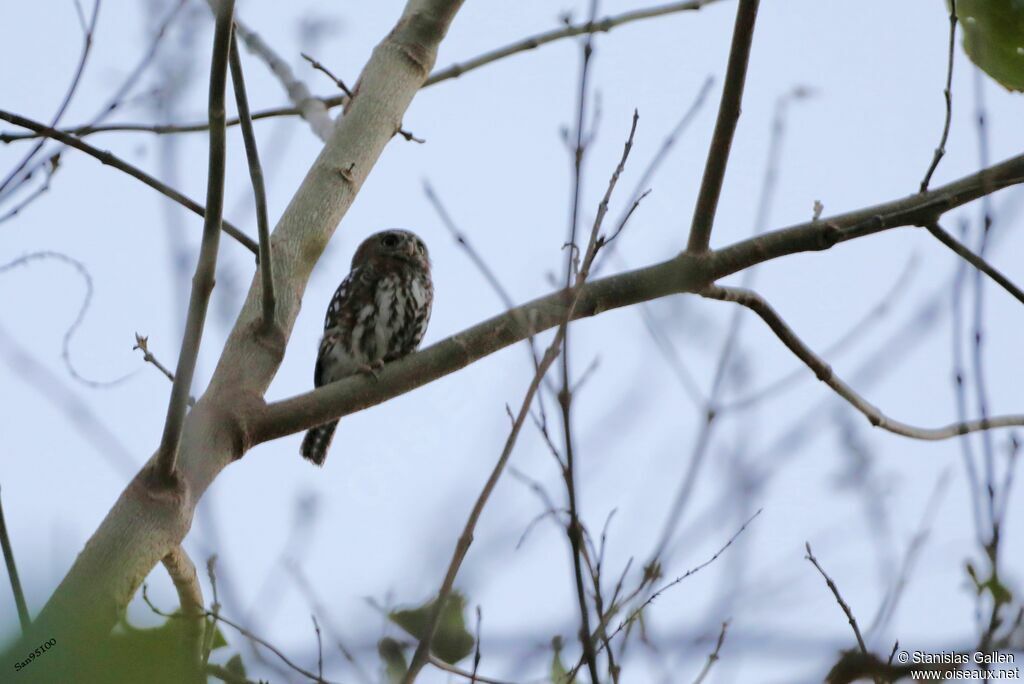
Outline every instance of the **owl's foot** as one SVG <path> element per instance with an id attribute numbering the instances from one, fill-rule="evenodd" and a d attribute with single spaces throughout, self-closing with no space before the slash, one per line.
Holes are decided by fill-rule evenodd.
<path id="1" fill-rule="evenodd" d="M 376 380 L 379 380 L 379 374 L 384 365 L 383 360 L 378 360 L 371 363 L 359 365 L 359 372 L 363 374 L 370 375 Z"/>

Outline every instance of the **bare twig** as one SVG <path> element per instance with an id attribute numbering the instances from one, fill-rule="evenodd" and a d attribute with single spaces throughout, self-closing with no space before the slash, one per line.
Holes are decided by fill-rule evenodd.
<path id="1" fill-rule="evenodd" d="M 714 650 L 709 655 L 707 661 L 695 680 L 692 684 L 702 684 L 713 666 L 720 658 L 719 654 L 725 638 L 729 622 L 725 620 L 722 624 Z"/>
<path id="2" fill-rule="evenodd" d="M 952 94 L 951 90 L 954 61 L 956 28 L 958 19 L 956 0 L 950 0 L 948 60 L 944 93 L 945 105 L 945 121 L 939 144 L 934 151 L 933 158 L 920 185 L 920 192 L 925 192 L 938 165 L 946 151 L 945 146 L 948 139 L 950 129 L 952 112 Z"/>
<path id="3" fill-rule="evenodd" d="M 687 248 L 689 252 L 698 253 L 707 251 L 732 142 L 740 114 L 741 104 L 759 0 L 739 0 L 726 75 L 716 123 L 692 220 Z"/>
<path id="4" fill-rule="evenodd" d="M 567 492 L 569 520 L 566 530 L 571 549 L 575 587 L 581 623 L 579 637 L 592 684 L 598 684 L 599 678 L 593 641 L 589 638 L 591 631 L 581 560 L 581 547 L 582 527 L 578 514 L 579 506 L 577 489 L 575 483 L 575 459 L 572 428 L 572 401 L 570 369 L 570 343 L 567 325 L 562 325 L 561 387 L 557 395 L 560 408 L 563 428 L 565 463 L 562 473 Z M 573 161 L 572 189 L 565 269 L 565 287 L 569 287 L 576 272 L 574 266 L 578 257 L 577 246 L 577 234 L 582 195 L 584 160 L 589 141 L 595 135 L 595 131 L 585 138 L 584 125 L 587 112 L 589 73 L 593 49 L 593 32 L 588 32 L 583 42 L 578 84 Z M 590 0 L 589 22 L 595 22 L 598 7 L 598 0 Z M 617 170 L 605 199 L 604 208 L 607 209 L 607 199 L 618 177 Z M 632 141 L 632 131 L 625 151 L 627 157 Z M 634 114 L 633 131 L 637 125 Z"/>
<path id="5" fill-rule="evenodd" d="M 318 664 L 318 676 L 321 680 L 323 677 L 323 653 L 321 632 L 320 627 L 317 621 L 315 614 L 311 614 L 311 617 L 315 632 L 317 644 Z"/>
<path id="6" fill-rule="evenodd" d="M 422 87 L 427 87 L 459 76 L 495 61 L 563 39 L 585 34 L 610 31 L 617 27 L 637 21 L 682 12 L 698 10 L 720 0 L 689 0 L 681 2 L 674 2 L 631 11 L 590 22 L 570 25 L 533 36 L 483 54 L 477 57 L 437 71 L 426 80 Z M 206 131 L 209 125 L 206 121 L 186 124 L 154 125 L 125 123 L 102 125 L 93 124 L 66 129 L 64 132 L 82 136 L 103 132 L 144 132 L 161 135 Z M 279 117 L 302 115 L 302 108 L 296 106 L 265 109 L 252 115 L 253 121 Z M 325 97 L 308 96 L 310 100 L 319 101 L 324 107 L 331 108 L 343 105 L 349 99 L 346 94 Z M 39 137 L 39 132 L 25 134 L 0 133 L 0 143 Z M 239 119 L 233 118 L 226 121 L 228 127 L 240 124 Z"/>
<path id="7" fill-rule="evenodd" d="M 81 151 L 96 159 L 133 177 L 204 218 L 207 212 L 206 208 L 141 170 L 106 151 L 100 150 L 71 135 L 67 134 L 18 115 L 0 109 L 0 119 L 21 127 L 31 130 Z M 223 231 L 254 253 L 258 255 L 258 244 L 237 228 L 226 221 L 221 221 Z"/>
<path id="8" fill-rule="evenodd" d="M 3 223 L 14 218 L 19 215 L 21 211 L 47 192 L 49 191 L 52 179 L 56 172 L 60 167 L 60 153 L 56 152 L 44 162 L 45 166 L 44 172 L 45 176 L 42 184 L 0 217 L 0 223 Z"/>
<path id="9" fill-rule="evenodd" d="M 31 623 L 23 590 L 21 585 L 5 520 L 3 513 L 2 500 L 0 500 L 0 541 L 9 578 L 17 609 L 19 620 L 23 633 L 27 631 Z"/>
<path id="10" fill-rule="evenodd" d="M 921 440 L 934 441 L 946 439 L 977 431 L 984 431 L 994 428 L 1024 425 L 1024 415 L 1008 415 L 957 423 L 935 428 L 918 427 L 889 418 L 860 395 L 834 373 L 830 366 L 807 347 L 765 300 L 754 292 L 737 288 L 711 286 L 700 292 L 701 296 L 737 303 L 750 309 L 765 321 L 776 335 L 816 376 L 866 417 L 873 426 L 903 436 Z"/>
<path id="11" fill-rule="evenodd" d="M 663 594 L 715 562 L 725 551 L 729 549 L 755 519 L 762 513 L 763 509 L 759 509 L 743 523 L 740 527 L 710 558 L 691 568 L 671 581 L 663 585 L 649 596 L 636 608 L 628 613 L 628 614 L 608 637 L 609 642 L 639 618 L 643 611 L 657 600 Z M 571 681 L 583 664 L 583 660 L 579 660 L 567 676 L 566 681 Z M 635 593 L 626 600 L 631 600 Z"/>
<path id="12" fill-rule="evenodd" d="M 205 669 L 206 673 L 228 684 L 258 684 L 243 676 L 238 675 L 223 667 L 212 664 L 206 664 Z"/>
<path id="13" fill-rule="evenodd" d="M 215 623 L 219 618 L 221 607 L 218 592 L 216 572 L 217 555 L 213 554 L 207 559 L 207 573 L 211 587 L 213 602 L 207 616 L 212 617 L 213 621 L 205 632 L 202 653 L 202 662 L 207 665 L 212 650 L 216 627 Z"/>
<path id="14" fill-rule="evenodd" d="M 353 94 L 344 81 L 338 77 L 320 62 L 309 55 L 305 53 L 300 53 L 302 58 L 309 62 L 313 69 L 321 72 L 331 79 L 335 84 L 344 94 L 347 98 L 351 99 Z"/>
<path id="15" fill-rule="evenodd" d="M 973 253 L 953 236 L 936 223 L 926 225 L 927 230 L 942 243 L 981 272 L 987 275 L 1005 290 L 1020 302 L 1024 304 L 1024 291 L 991 265 L 982 257 Z"/>
<path id="16" fill-rule="evenodd" d="M 812 563 L 825 580 L 834 597 L 848 619 L 855 636 L 860 649 L 865 655 L 870 655 L 862 636 L 856 620 L 849 606 L 842 597 L 837 586 L 833 580 L 824 570 L 812 552 L 809 542 L 805 542 L 806 554 L 805 558 Z"/>
<path id="17" fill-rule="evenodd" d="M 69 375 L 76 381 L 90 388 L 107 388 L 118 384 L 131 377 L 130 373 L 111 380 L 96 380 L 88 378 L 78 371 L 71 359 L 71 341 L 83 322 L 91 304 L 94 291 L 92 276 L 86 266 L 78 260 L 60 252 L 43 250 L 29 253 L 0 265 L 0 273 L 40 260 L 50 260 L 57 261 L 72 267 L 82 279 L 85 286 L 82 302 L 74 319 L 62 335 L 61 356 Z"/>
<path id="18" fill-rule="evenodd" d="M 93 39 L 101 3 L 101 0 L 95 0 L 91 16 L 87 25 L 82 15 L 83 44 L 77 66 L 70 85 L 50 124 L 50 128 L 57 126 L 68 107 L 81 80 L 93 43 Z M 5 178 L 0 184 L 0 199 L 5 195 L 5 190 L 9 191 L 15 187 L 11 185 L 14 180 L 32 160 L 46 142 L 41 138 Z M 23 175 L 19 185 L 31 175 L 31 170 L 28 175 Z"/>
<path id="19" fill-rule="evenodd" d="M 472 672 L 461 669 L 454 665 L 448 663 L 433 655 L 429 655 L 429 663 L 441 670 L 470 680 L 470 684 L 476 683 L 483 684 L 514 684 L 505 680 L 500 680 L 486 677 L 476 674 L 475 670 Z"/>
<path id="20" fill-rule="evenodd" d="M 186 413 L 187 402 L 194 374 L 208 306 L 214 283 L 223 207 L 226 148 L 225 107 L 225 93 L 231 40 L 234 0 L 222 0 L 216 12 L 216 23 L 210 73 L 209 100 L 210 134 L 206 211 L 202 240 L 191 292 L 186 324 L 170 399 L 162 439 L 156 455 L 156 475 L 166 484 L 176 480 L 176 460 Z"/>
<path id="21" fill-rule="evenodd" d="M 170 576 L 178 594 L 182 617 L 186 622 L 183 632 L 182 654 L 188 665 L 187 670 L 198 676 L 202 665 L 204 614 L 205 610 L 202 592 L 194 564 L 180 544 L 162 559 L 162 563 Z"/>
<path id="22" fill-rule="evenodd" d="M 263 61 L 285 89 L 289 99 L 300 115 L 309 125 L 317 137 L 325 142 L 333 130 L 334 123 L 324 102 L 312 95 L 306 85 L 296 76 L 287 62 L 257 34 L 244 24 L 236 19 L 235 23 L 236 31 L 248 49 Z M 211 7 L 225 0 L 211 0 Z"/>
<path id="23" fill-rule="evenodd" d="M 527 38 L 437 71 L 428 78 L 424 87 L 455 77 L 490 63 L 521 52 L 530 50 L 561 39 L 601 32 L 607 32 L 619 26 L 636 21 L 663 16 L 674 13 L 697 10 L 718 0 L 691 0 L 683 2 L 673 2 L 646 8 L 635 10 L 597 20 L 593 15 L 587 22 L 572 24 Z"/>
<path id="24" fill-rule="evenodd" d="M 272 258 L 266 194 L 262 169 L 251 118 L 242 65 L 235 36 L 232 33 L 229 62 L 246 154 L 254 196 L 259 242 L 259 252 L 258 256 L 262 285 L 262 306 L 264 331 L 269 332 L 275 325 L 276 300 L 274 291 Z"/>
<path id="25" fill-rule="evenodd" d="M 138 350 L 142 351 L 144 356 L 144 362 L 151 364 L 173 384 L 175 378 L 174 373 L 161 363 L 148 348 L 148 336 L 142 336 L 135 332 L 136 343 L 133 347 L 133 351 Z M 190 395 L 187 401 L 190 407 L 194 406 L 196 402 L 195 398 Z"/>

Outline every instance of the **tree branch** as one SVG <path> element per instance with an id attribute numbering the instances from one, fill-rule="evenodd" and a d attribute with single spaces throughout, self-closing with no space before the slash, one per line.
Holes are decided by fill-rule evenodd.
<path id="1" fill-rule="evenodd" d="M 143 472 L 127 485 L 34 622 L 27 637 L 12 647 L 18 652 L 38 638 L 55 638 L 64 645 L 33 666 L 38 673 L 63 672 L 79 660 L 94 658 L 97 644 L 105 638 L 152 567 L 181 542 L 191 525 L 197 503 L 220 472 L 249 449 L 250 422 L 280 364 L 311 271 L 387 143 L 394 137 L 394 122 L 399 121 L 431 69 L 438 47 L 461 4 L 461 0 L 409 0 L 394 29 L 377 46 L 362 72 L 360 92 L 336 127 L 274 229 L 276 318 L 282 332 L 279 343 L 270 344 L 264 336 L 255 334 L 262 317 L 260 282 L 253 283 L 205 393 L 185 421 L 176 463 L 182 486 L 172 492 L 152 489 Z"/>
<path id="2" fill-rule="evenodd" d="M 987 275 L 1020 302 L 1024 304 L 1024 292 L 1016 285 L 979 255 L 975 254 L 935 222 L 926 226 L 927 230 L 942 243 L 977 269 Z"/>
<path id="3" fill-rule="evenodd" d="M 952 94 L 951 89 L 955 50 L 955 41 L 957 21 L 957 13 L 956 0 L 950 0 L 948 60 L 945 88 L 943 92 L 945 101 L 945 117 L 943 130 L 938 145 L 934 151 L 932 160 L 920 185 L 920 191 L 925 192 L 938 165 L 945 154 L 945 146 L 949 136 L 952 112 Z"/>
<path id="4" fill-rule="evenodd" d="M 312 95 L 307 86 L 297 78 L 288 63 L 283 59 L 257 34 L 242 23 L 236 20 L 236 30 L 248 49 L 255 54 L 263 61 L 285 89 L 298 114 L 308 123 L 316 136 L 325 141 L 330 137 L 334 124 L 325 103 Z M 240 112 L 239 121 L 243 121 L 243 117 Z M 217 5 L 216 1 L 210 4 Z"/>
<path id="5" fill-rule="evenodd" d="M 0 119 L 20 127 L 28 129 L 81 151 L 107 165 L 119 170 L 133 177 L 202 217 L 206 217 L 206 209 L 183 194 L 161 182 L 140 169 L 124 161 L 107 151 L 100 150 L 69 134 L 52 128 L 18 115 L 0 109 Z M 226 221 L 222 221 L 222 230 L 252 252 L 258 254 L 258 244 L 237 228 Z"/>
<path id="6" fill-rule="evenodd" d="M 2 550 L 17 610 L 20 624 L 23 632 L 27 632 L 31 622 L 23 590 L 20 581 L 3 513 L 2 502 L 0 500 L 0 546 Z"/>
<path id="7" fill-rule="evenodd" d="M 457 77 L 498 60 L 560 40 L 590 33 L 608 32 L 617 27 L 637 21 L 688 11 L 696 11 L 720 0 L 688 0 L 680 2 L 674 2 L 631 11 L 590 22 L 572 24 L 520 40 L 435 72 L 424 82 L 423 88 Z M 154 125 L 124 123 L 120 124 L 90 125 L 66 129 L 67 133 L 83 136 L 101 132 L 145 132 L 162 135 L 205 131 L 209 127 L 205 121 L 186 124 Z M 252 115 L 252 120 L 301 115 L 303 111 L 298 106 L 265 109 Z M 349 99 L 345 93 L 326 97 L 311 97 L 329 109 L 342 105 Z M 22 139 L 37 137 L 39 133 L 27 134 L 16 134 L 2 133 L 0 137 L 0 142 L 6 143 Z M 239 118 L 227 119 L 227 127 L 239 125 Z"/>
<path id="8" fill-rule="evenodd" d="M 225 94 L 232 30 L 234 0 L 222 0 L 217 9 L 209 87 L 209 115 L 210 123 L 209 164 L 207 178 L 207 208 L 200 251 L 193 280 L 185 329 L 168 407 L 162 439 L 156 455 L 156 474 L 164 484 L 177 483 L 176 462 L 209 301 L 214 285 L 224 198 L 226 147 Z"/>
<path id="9" fill-rule="evenodd" d="M 254 196 L 259 243 L 258 259 L 262 286 L 262 307 L 264 331 L 269 332 L 274 326 L 276 299 L 274 291 L 271 246 L 266 194 L 263 175 L 247 97 L 244 75 L 236 38 L 232 33 L 229 61 L 235 96 Z"/>
<path id="10" fill-rule="evenodd" d="M 760 0 L 739 0 L 726 75 L 716 123 L 693 216 L 687 248 L 690 252 L 699 253 L 707 251 L 730 151 L 740 112 L 755 22 Z"/>
<path id="11" fill-rule="evenodd" d="M 701 295 L 709 298 L 737 303 L 751 310 L 764 320 L 776 335 L 817 377 L 868 419 L 872 426 L 903 436 L 928 441 L 942 440 L 977 431 L 987 430 L 992 428 L 1024 425 L 1024 415 L 1011 415 L 958 423 L 936 428 L 917 427 L 889 418 L 835 374 L 831 367 L 805 344 L 762 297 L 753 291 L 712 285 L 701 291 Z"/>
<path id="12" fill-rule="evenodd" d="M 694 292 L 715 280 L 778 257 L 801 252 L 823 250 L 845 241 L 899 227 L 927 225 L 939 215 L 996 190 L 1024 182 L 1024 154 L 931 191 L 834 216 L 767 232 L 698 257 L 685 253 L 655 265 L 588 282 L 582 289 L 572 318 L 577 319 L 672 294 Z M 249 424 L 248 440 L 254 444 L 289 435 L 369 407 L 443 377 L 505 347 L 558 325 L 565 316 L 568 292 L 560 290 L 493 317 L 407 357 L 384 366 L 377 379 L 356 376 L 259 408 Z"/>
<path id="13" fill-rule="evenodd" d="M 198 677 L 200 672 L 203 640 L 205 610 L 203 597 L 195 566 L 183 548 L 179 545 L 161 560 L 170 577 L 178 594 L 182 618 L 185 622 L 183 634 L 182 654 L 188 664 L 188 671 L 193 673 Z"/>

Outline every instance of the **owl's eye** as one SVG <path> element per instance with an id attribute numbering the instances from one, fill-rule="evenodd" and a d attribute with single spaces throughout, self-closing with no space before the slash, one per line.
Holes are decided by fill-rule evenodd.
<path id="1" fill-rule="evenodd" d="M 381 239 L 381 243 L 384 247 L 389 248 L 393 248 L 397 246 L 399 242 L 398 236 L 394 234 L 387 234 Z"/>

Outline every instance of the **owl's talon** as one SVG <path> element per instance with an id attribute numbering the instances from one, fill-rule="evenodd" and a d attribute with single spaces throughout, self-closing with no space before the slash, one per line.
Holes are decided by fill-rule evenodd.
<path id="1" fill-rule="evenodd" d="M 368 364 L 362 364 L 359 369 L 359 372 L 364 374 L 371 375 L 375 380 L 379 380 L 379 374 L 384 365 L 384 361 L 378 360 Z"/>

